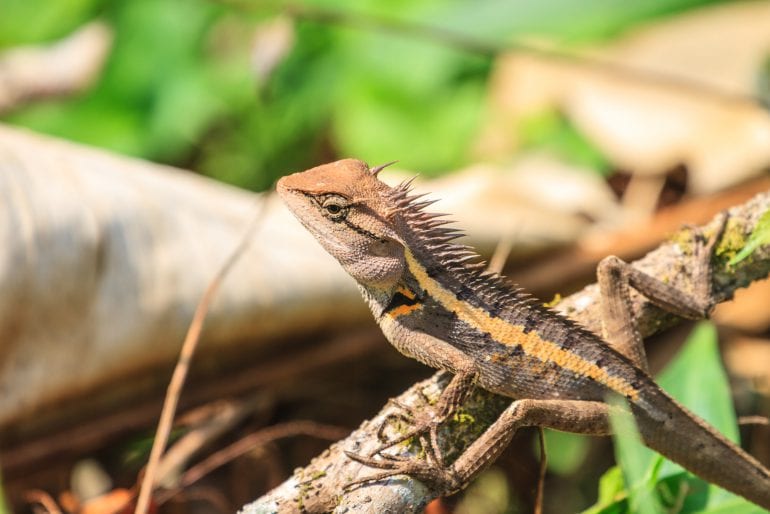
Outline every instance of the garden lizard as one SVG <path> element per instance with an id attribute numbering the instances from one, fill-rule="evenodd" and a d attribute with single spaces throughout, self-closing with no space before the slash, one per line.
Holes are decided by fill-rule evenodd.
<path id="1" fill-rule="evenodd" d="M 278 192 L 296 217 L 355 280 L 386 338 L 403 354 L 454 374 L 437 403 L 426 411 L 404 413 L 414 424 L 403 436 L 386 442 L 369 456 L 346 452 L 349 458 L 383 471 L 365 481 L 405 474 L 425 482 L 444 495 L 460 489 L 499 456 L 519 427 L 536 426 L 583 434 L 604 435 L 610 432 L 608 395 L 619 395 L 627 401 L 645 444 L 702 478 L 770 509 L 770 471 L 664 392 L 649 375 L 645 353 L 630 307 L 629 287 L 633 287 L 657 305 L 680 316 L 693 319 L 707 317 L 712 307 L 710 257 L 725 224 L 711 238 L 696 237 L 695 252 L 700 263 L 693 272 L 693 295 L 674 288 L 612 256 L 602 260 L 597 271 L 602 298 L 603 333 L 601 337 L 539 303 L 487 271 L 473 250 L 454 241 L 463 233 L 448 226 L 446 217 L 424 210 L 431 203 L 412 193 L 409 181 L 391 188 L 376 177 L 383 167 L 370 168 L 359 160 L 346 159 L 281 178 L 277 185 Z M 453 462 L 445 463 L 437 442 L 437 430 L 456 410 L 475 386 L 513 399 L 497 420 Z M 417 435 L 425 446 L 425 458 L 398 459 L 382 450 Z"/>

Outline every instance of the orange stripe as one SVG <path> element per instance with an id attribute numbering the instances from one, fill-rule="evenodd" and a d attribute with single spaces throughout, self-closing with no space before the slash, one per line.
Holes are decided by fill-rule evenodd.
<path id="1" fill-rule="evenodd" d="M 552 362 L 578 375 L 589 377 L 617 392 L 634 400 L 638 398 L 640 392 L 624 379 L 612 375 L 594 363 L 562 348 L 555 343 L 544 339 L 534 331 L 525 332 L 523 326 L 509 323 L 500 318 L 491 316 L 487 311 L 457 299 L 454 294 L 428 275 L 427 270 L 419 263 L 410 250 L 406 248 L 405 257 L 407 265 L 420 286 L 432 298 L 450 312 L 454 312 L 463 321 L 478 331 L 489 333 L 495 341 L 505 345 L 521 345 L 525 353 L 544 362 Z"/>
<path id="2" fill-rule="evenodd" d="M 420 309 L 423 305 L 420 303 L 416 303 L 411 305 L 401 305 L 392 309 L 387 313 L 389 317 L 395 318 L 409 314 L 414 311 Z"/>
<path id="3" fill-rule="evenodd" d="M 397 287 L 397 292 L 401 294 L 410 300 L 414 300 L 415 298 L 415 293 L 409 289 L 406 288 L 402 286 Z"/>

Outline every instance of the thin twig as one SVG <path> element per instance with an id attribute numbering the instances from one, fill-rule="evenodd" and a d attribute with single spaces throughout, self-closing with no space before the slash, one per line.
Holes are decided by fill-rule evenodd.
<path id="1" fill-rule="evenodd" d="M 41 505 L 45 509 L 48 514 L 62 514 L 62 511 L 53 499 L 47 492 L 36 489 L 25 492 L 24 497 L 28 503 L 36 503 Z"/>
<path id="2" fill-rule="evenodd" d="M 544 485 L 547 468 L 547 457 L 544 433 L 544 429 L 542 427 L 538 427 L 538 434 L 540 461 L 539 474 L 535 500 L 534 514 L 542 514 L 543 510 Z"/>
<path id="3" fill-rule="evenodd" d="M 742 416 L 738 418 L 738 424 L 742 426 L 751 425 L 757 425 L 770 426 L 770 419 L 764 416 L 754 415 L 749 416 Z"/>
<path id="4" fill-rule="evenodd" d="M 297 420 L 267 427 L 251 434 L 216 452 L 186 471 L 183 475 L 177 488 L 168 492 L 159 498 L 159 504 L 164 503 L 185 488 L 193 484 L 216 469 L 256 448 L 280 439 L 304 435 L 332 441 L 339 439 L 350 433 L 350 429 L 306 420 Z"/>
<path id="5" fill-rule="evenodd" d="M 269 400 L 264 394 L 248 401 L 217 401 L 217 408 L 210 411 L 207 418 L 198 420 L 190 430 L 178 440 L 162 455 L 156 473 L 156 481 L 161 487 L 169 483 L 172 477 L 177 477 L 180 470 L 185 468 L 188 462 L 204 447 L 230 430 L 256 411 L 264 410 Z M 202 414 L 202 408 L 197 411 Z M 183 422 L 179 418 L 178 423 Z"/>
<path id="6" fill-rule="evenodd" d="M 210 283 L 197 306 L 186 336 L 165 397 L 158 426 L 147 466 L 140 487 L 135 514 L 146 514 L 154 484 L 159 461 L 166 447 L 176 411 L 179 399 L 189 368 L 200 338 L 207 313 L 219 287 L 237 260 L 245 251 L 253 238 L 253 233 L 261 221 L 266 209 L 267 199 L 263 199 L 259 206 L 257 213 L 252 220 L 239 244 L 228 257 Z"/>
<path id="7" fill-rule="evenodd" d="M 514 238 L 510 233 L 508 233 L 503 235 L 503 236 L 498 243 L 490 259 L 490 260 L 486 270 L 497 274 L 501 274 L 513 248 Z"/>

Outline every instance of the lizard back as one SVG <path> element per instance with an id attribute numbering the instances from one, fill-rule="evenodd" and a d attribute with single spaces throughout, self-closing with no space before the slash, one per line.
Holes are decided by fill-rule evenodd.
<path id="1" fill-rule="evenodd" d="M 384 313 L 405 329 L 430 333 L 472 356 L 479 365 L 479 383 L 485 389 L 516 398 L 570 398 L 584 400 L 604 400 L 610 390 L 632 400 L 638 400 L 641 389 L 652 380 L 626 358 L 607 345 L 600 337 L 554 311 L 543 306 L 527 294 L 509 285 L 496 274 L 485 272 L 478 264 L 479 257 L 471 249 L 453 242 L 462 233 L 446 226 L 443 217 L 423 210 L 428 203 L 409 193 L 408 183 L 391 189 L 389 201 L 400 215 L 402 233 L 406 247 L 404 257 L 407 273 L 402 282 L 405 292 L 397 293 Z"/>

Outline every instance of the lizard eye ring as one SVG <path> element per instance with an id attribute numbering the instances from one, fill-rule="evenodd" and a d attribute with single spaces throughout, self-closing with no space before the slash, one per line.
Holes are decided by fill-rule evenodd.
<path id="1" fill-rule="evenodd" d="M 321 206 L 324 211 L 324 214 L 333 221 L 340 221 L 346 218 L 348 213 L 348 203 L 346 199 L 340 196 L 332 195 L 327 197 L 322 201 Z"/>

